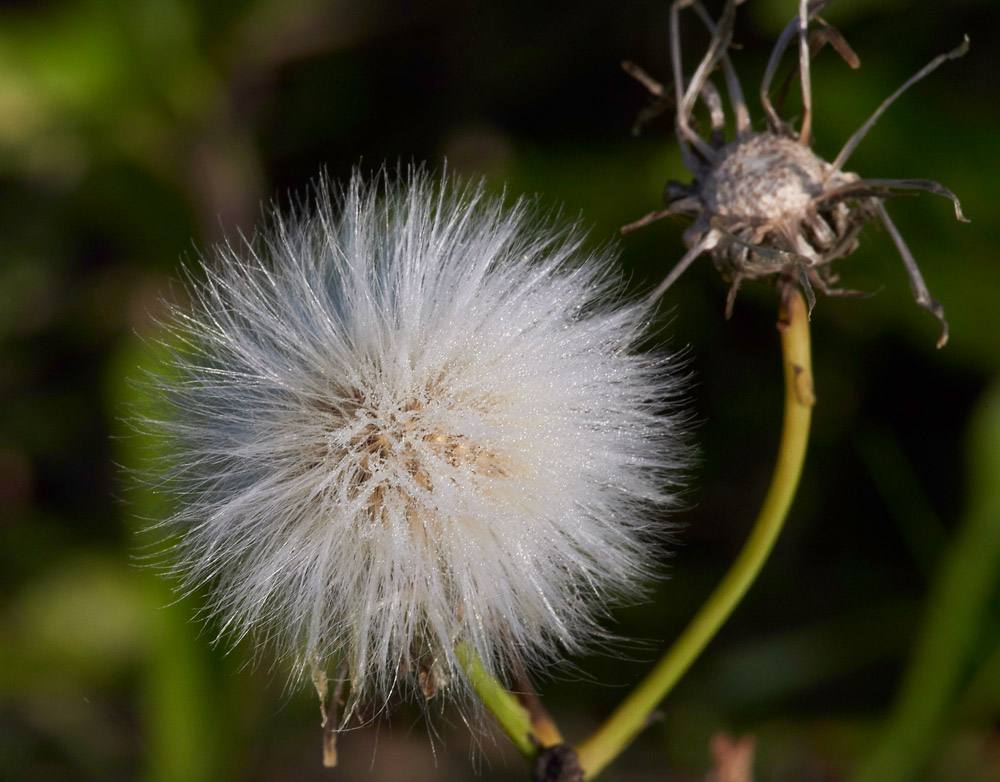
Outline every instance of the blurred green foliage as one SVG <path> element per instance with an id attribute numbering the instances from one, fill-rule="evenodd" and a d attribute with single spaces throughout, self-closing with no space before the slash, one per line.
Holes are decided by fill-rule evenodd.
<path id="1" fill-rule="evenodd" d="M 685 179 L 668 119 L 652 122 L 637 139 L 628 130 L 646 95 L 617 68 L 625 57 L 668 79 L 667 0 L 609 3 L 405 3 L 386 0 L 48 0 L 0 4 L 0 693 L 0 779 L 22 780 L 465 779 L 471 738 L 451 710 L 436 722 L 435 754 L 416 713 L 407 709 L 341 739 L 342 770 L 322 771 L 317 706 L 309 692 L 284 690 L 286 671 L 255 649 L 214 647 L 214 629 L 197 622 L 197 595 L 178 600 L 144 562 L 143 519 L 162 516 L 158 497 L 128 477 L 141 462 L 142 441 L 122 423 L 162 296 L 169 296 L 182 258 L 226 235 L 252 231 L 263 201 L 302 191 L 323 167 L 338 180 L 354 167 L 420 160 L 539 196 L 591 224 L 594 243 L 611 241 L 620 226 L 657 207 L 666 179 Z M 912 302 L 901 263 L 884 231 L 865 229 L 861 250 L 840 269 L 847 287 L 880 292 L 870 300 L 821 299 L 813 314 L 818 395 L 813 448 L 788 531 L 750 597 L 665 705 L 661 720 L 604 776 L 608 779 L 702 779 L 714 730 L 755 733 L 760 779 L 1000 780 L 1000 627 L 998 623 L 1000 306 L 999 224 L 990 212 L 999 179 L 1000 68 L 988 35 L 1000 28 L 1000 8 L 992 1 L 840 0 L 827 14 L 863 60 L 856 73 L 827 50 L 814 63 L 817 150 L 830 158 L 880 101 L 929 59 L 971 34 L 973 50 L 913 89 L 880 120 L 850 161 L 865 176 L 936 178 L 959 194 L 972 225 L 955 223 L 950 203 L 928 196 L 896 199 L 889 207 L 952 323 L 952 342 L 935 352 L 936 323 Z M 582 738 L 684 624 L 738 549 L 766 486 L 781 413 L 773 290 L 746 288 L 730 321 L 721 318 L 725 288 L 703 260 L 670 291 L 663 308 L 672 346 L 689 346 L 701 457 L 668 580 L 649 603 L 618 611 L 620 635 L 645 639 L 620 657 L 593 655 L 539 685 L 568 738 Z M 792 0 L 749 0 L 739 11 L 734 59 L 752 103 L 775 34 L 795 10 Z M 663 221 L 623 240 L 623 263 L 636 291 L 649 289 L 681 254 L 681 225 Z M 488 778 L 527 778 L 515 751 L 487 737 L 475 749 Z M 707 42 L 697 23 L 685 20 L 686 63 L 692 64 Z"/>

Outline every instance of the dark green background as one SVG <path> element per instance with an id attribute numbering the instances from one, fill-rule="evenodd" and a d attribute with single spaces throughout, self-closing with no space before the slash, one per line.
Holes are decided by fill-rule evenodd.
<path id="1" fill-rule="evenodd" d="M 258 222 L 262 202 L 301 192 L 323 167 L 340 181 L 355 167 L 422 160 L 539 197 L 590 223 L 595 244 L 612 240 L 620 226 L 657 207 L 666 178 L 685 179 L 669 120 L 661 118 L 635 139 L 628 131 L 646 96 L 617 66 L 626 57 L 668 80 L 667 2 L 497 2 L 82 0 L 0 5 L 0 780 L 202 780 L 421 779 L 527 778 L 522 762 L 503 738 L 472 741 L 457 710 L 436 715 L 433 751 L 419 713 L 409 707 L 341 739 L 342 769 L 320 769 L 318 707 L 308 689 L 285 690 L 286 670 L 242 647 L 226 656 L 194 617 L 198 600 L 173 601 L 168 584 L 140 565 L 139 517 L 162 514 L 156 498 L 128 486 L 142 446 L 121 421 L 153 317 L 186 255 Z M 900 779 L 1000 780 L 1000 665 L 997 587 L 1000 580 L 1000 397 L 988 391 L 1000 367 L 1000 273 L 997 211 L 1000 9 L 993 1 L 842 0 L 828 12 L 863 61 L 855 73 L 827 49 L 814 62 L 816 151 L 829 159 L 881 100 L 923 64 L 970 34 L 973 50 L 912 89 L 876 126 L 848 164 L 865 176 L 935 178 L 958 193 L 972 224 L 958 224 L 947 201 L 928 195 L 893 200 L 891 211 L 952 323 L 952 341 L 937 352 L 935 319 L 912 303 L 901 261 L 884 231 L 869 226 L 857 254 L 839 265 L 846 285 L 880 293 L 869 300 L 819 300 L 813 318 L 818 403 L 811 452 L 786 534 L 745 603 L 665 704 L 662 718 L 606 774 L 607 780 L 701 780 L 708 766 L 708 738 L 719 729 L 756 734 L 761 780 L 837 780 L 888 756 Z M 697 608 L 739 548 L 764 493 L 777 440 L 781 401 L 774 291 L 748 286 L 728 323 L 722 316 L 725 286 L 702 259 L 664 297 L 664 336 L 675 349 L 688 346 L 701 462 L 693 474 L 669 577 L 650 603 L 621 610 L 615 632 L 645 641 L 573 662 L 539 687 L 570 740 L 585 736 Z M 739 11 L 734 58 L 757 118 L 755 93 L 772 40 L 794 11 L 793 0 L 751 0 Z M 623 239 L 622 262 L 636 292 L 650 289 L 682 254 L 681 225 L 665 221 Z M 689 69 L 707 41 L 693 18 L 684 18 Z M 908 697 L 896 699 L 909 661 L 915 659 Z"/>

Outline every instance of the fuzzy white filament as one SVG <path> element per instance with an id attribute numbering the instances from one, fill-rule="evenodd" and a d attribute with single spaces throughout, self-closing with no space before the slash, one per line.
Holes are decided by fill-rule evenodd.
<path id="1" fill-rule="evenodd" d="M 623 301 L 613 250 L 584 251 L 579 231 L 559 226 L 524 199 L 508 209 L 476 187 L 436 183 L 425 173 L 411 172 L 369 187 L 356 174 L 343 192 L 321 181 L 310 204 L 238 248 L 223 246 L 188 280 L 189 308 L 174 308 L 167 322 L 171 355 L 152 385 L 163 407 L 153 417 L 177 454 L 172 476 L 180 501 L 171 526 L 181 534 L 176 560 L 189 585 L 210 585 L 210 608 L 228 634 L 270 643 L 305 667 L 343 664 L 350 680 L 351 701 L 386 697 L 396 688 L 425 693 L 465 681 L 454 650 L 461 642 L 498 676 L 557 656 L 593 641 L 608 602 L 638 593 L 655 557 L 660 513 L 684 458 L 677 414 L 666 412 L 680 391 L 671 360 L 637 351 L 639 306 Z"/>

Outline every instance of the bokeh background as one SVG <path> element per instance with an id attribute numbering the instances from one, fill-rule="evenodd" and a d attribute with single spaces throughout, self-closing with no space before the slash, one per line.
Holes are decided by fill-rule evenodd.
<path id="1" fill-rule="evenodd" d="M 323 169 L 340 181 L 352 168 L 421 161 L 539 197 L 590 224 L 594 243 L 612 240 L 620 226 L 659 206 L 664 180 L 686 179 L 667 116 L 630 135 L 646 96 L 618 67 L 624 57 L 669 80 L 666 0 L 405 3 L 380 0 L 25 0 L 0 4 L 0 779 L 186 781 L 527 779 L 525 765 L 502 737 L 471 737 L 460 714 L 445 706 L 429 727 L 412 707 L 341 738 L 341 768 L 321 769 L 319 715 L 314 693 L 286 689 L 286 670 L 212 645 L 213 629 L 194 621 L 198 599 L 175 600 L 169 584 L 139 563 L 141 518 L 163 514 L 161 499 L 129 484 L 143 446 L 122 421 L 153 320 L 184 258 L 226 235 L 250 231 L 271 198 L 285 204 Z M 816 149 L 829 159 L 883 98 L 926 62 L 971 34 L 972 51 L 913 88 L 873 129 L 849 164 L 867 176 L 936 178 L 960 195 L 971 225 L 957 223 L 948 201 L 924 194 L 889 205 L 953 327 L 949 346 L 936 351 L 937 322 L 913 303 L 900 259 L 884 230 L 868 227 L 859 252 L 840 266 L 847 286 L 878 293 L 868 300 L 821 299 L 813 316 L 818 403 L 809 461 L 786 533 L 747 600 L 663 706 L 662 715 L 605 775 L 608 780 L 701 780 L 709 767 L 708 738 L 719 729 L 757 736 L 759 780 L 1000 780 L 1000 265 L 997 261 L 1000 101 L 1000 5 L 987 0 L 840 0 L 826 14 L 854 46 L 863 66 L 853 72 L 828 48 L 814 62 Z M 747 286 L 730 321 L 723 320 L 725 286 L 702 259 L 664 297 L 664 339 L 688 352 L 700 455 L 668 575 L 649 603 L 620 609 L 615 631 L 643 642 L 578 660 L 538 685 L 570 740 L 586 736 L 693 614 L 740 547 L 766 487 L 780 424 L 781 390 L 774 290 Z M 750 0 L 739 10 L 734 57 L 752 106 L 771 42 L 795 9 L 793 0 Z M 683 225 L 666 220 L 622 240 L 622 265 L 636 292 L 650 289 L 680 256 Z M 707 42 L 695 19 L 683 26 L 690 67 Z"/>

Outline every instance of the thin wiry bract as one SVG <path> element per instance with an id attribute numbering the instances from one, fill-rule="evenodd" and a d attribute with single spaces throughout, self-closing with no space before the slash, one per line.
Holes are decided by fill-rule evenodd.
<path id="1" fill-rule="evenodd" d="M 320 181 L 311 203 L 238 248 L 226 244 L 189 277 L 190 308 L 174 308 L 166 323 L 171 356 L 150 386 L 162 409 L 148 417 L 176 453 L 169 478 L 180 502 L 169 526 L 181 535 L 175 559 L 189 586 L 207 585 L 224 634 L 271 643 L 307 671 L 342 664 L 352 687 L 347 713 L 362 699 L 384 699 L 397 687 L 429 696 L 451 684 L 466 687 L 454 648 L 463 643 L 496 675 L 556 658 L 602 636 L 597 621 L 612 601 L 639 594 L 665 527 L 659 518 L 686 458 L 675 404 L 681 388 L 672 359 L 634 349 L 643 336 L 638 305 L 624 302 L 613 250 L 583 250 L 581 236 L 523 200 L 508 209 L 476 187 L 437 183 L 413 171 L 368 187 L 357 174 L 343 193 Z"/>

